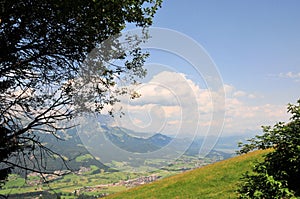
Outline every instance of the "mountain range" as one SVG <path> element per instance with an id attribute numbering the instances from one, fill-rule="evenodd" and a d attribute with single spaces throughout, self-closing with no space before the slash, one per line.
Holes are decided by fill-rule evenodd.
<path id="1" fill-rule="evenodd" d="M 192 140 L 185 138 L 179 139 L 158 133 L 150 134 L 148 136 L 137 136 L 142 134 L 128 129 L 118 127 L 114 127 L 106 125 L 100 125 L 101 131 L 104 132 L 105 137 L 112 143 L 123 150 L 134 153 L 148 153 L 154 152 L 168 146 L 173 142 L 169 150 L 180 151 L 183 145 L 189 146 L 184 152 L 185 155 L 197 157 L 204 141 L 204 137 L 199 137 Z M 109 166 L 101 162 L 101 157 L 95 157 L 90 154 L 89 146 L 86 146 L 82 141 L 82 137 L 78 135 L 76 128 L 57 132 L 57 136 L 62 140 L 57 139 L 53 135 L 40 133 L 38 135 L 45 146 L 58 153 L 64 158 L 71 169 L 78 170 L 82 167 L 88 167 L 91 165 L 95 165 L 100 168 L 105 170 L 109 170 Z M 222 159 L 226 159 L 233 156 L 234 152 L 237 148 L 237 142 L 243 138 L 236 136 L 230 137 L 220 137 L 214 148 L 207 155 L 208 158 Z M 58 170 L 65 169 L 64 163 L 58 157 L 54 156 L 47 159 L 47 168 L 51 170 Z"/>

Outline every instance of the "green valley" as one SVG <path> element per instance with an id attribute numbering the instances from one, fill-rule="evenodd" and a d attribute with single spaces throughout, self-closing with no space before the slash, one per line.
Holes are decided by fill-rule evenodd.
<path id="1" fill-rule="evenodd" d="M 226 160 L 208 165 L 204 167 L 173 176 L 151 183 L 151 184 L 138 187 L 109 196 L 108 198 L 120 199 L 127 198 L 180 198 L 184 199 L 189 198 L 202 198 L 200 199 L 209 198 L 209 199 L 216 198 L 216 199 L 223 198 L 237 198 L 237 192 L 236 192 L 239 181 L 243 173 L 250 170 L 254 163 L 262 159 L 263 155 L 269 151 L 256 151 L 248 154 L 239 156 Z"/>
<path id="2" fill-rule="evenodd" d="M 68 199 L 83 198 L 96 198 L 109 195 L 108 198 L 237 198 L 236 189 L 243 172 L 250 171 L 254 163 L 261 159 L 268 151 L 256 151 L 248 154 L 235 157 L 215 163 L 208 162 L 210 159 L 202 160 L 203 165 L 208 164 L 199 168 L 188 171 L 181 167 L 184 165 L 186 167 L 194 165 L 196 162 L 201 163 L 195 158 L 190 158 L 186 157 L 171 164 L 166 168 L 153 172 L 134 173 L 130 172 L 108 172 L 94 165 L 88 168 L 82 167 L 78 172 L 61 176 L 46 176 L 50 183 L 41 183 L 41 179 L 36 175 L 29 175 L 26 180 L 15 174 L 10 176 L 8 183 L 0 190 L 0 194 L 9 196 L 9 198 L 30 198 L 40 196 L 43 198 L 51 198 L 55 197 Z"/>

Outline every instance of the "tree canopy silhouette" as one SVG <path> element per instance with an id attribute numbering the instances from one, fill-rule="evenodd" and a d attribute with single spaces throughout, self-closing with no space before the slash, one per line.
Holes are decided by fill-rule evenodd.
<path id="1" fill-rule="evenodd" d="M 243 178 L 243 182 L 239 190 L 240 198 L 295 198 L 300 196 L 300 167 L 299 169 L 300 161 L 300 100 L 298 100 L 297 104 L 288 104 L 288 112 L 292 115 L 288 123 L 280 122 L 273 127 L 267 126 L 263 127 L 264 133 L 263 135 L 259 135 L 254 138 L 249 140 L 251 142 L 241 146 L 240 153 L 246 153 L 255 149 L 266 149 L 271 148 L 274 150 L 267 154 L 263 162 L 256 164 L 253 170 L 253 173 L 246 173 Z"/>
<path id="2" fill-rule="evenodd" d="M 135 77 L 144 77 L 143 63 L 148 55 L 139 48 L 140 42 L 147 37 L 138 40 L 134 37 L 128 37 L 126 47 L 115 37 L 129 24 L 134 24 L 139 27 L 146 28 L 152 24 L 152 19 L 157 10 L 161 5 L 161 0 L 64 0 L 2 0 L 0 6 L 0 105 L 1 109 L 0 120 L 0 181 L 5 178 L 12 168 L 18 167 L 22 169 L 40 172 L 46 172 L 42 157 L 55 153 L 43 145 L 35 132 L 42 131 L 56 135 L 55 131 L 69 127 L 59 125 L 60 122 L 68 120 L 82 112 L 100 112 L 106 104 L 115 104 L 119 95 L 130 94 L 130 90 L 123 88 L 115 88 L 117 79 L 125 79 L 131 82 L 135 82 Z M 119 60 L 117 64 L 113 64 L 112 60 Z M 88 54 L 92 55 L 87 60 Z M 136 97 L 135 92 L 131 96 Z"/>

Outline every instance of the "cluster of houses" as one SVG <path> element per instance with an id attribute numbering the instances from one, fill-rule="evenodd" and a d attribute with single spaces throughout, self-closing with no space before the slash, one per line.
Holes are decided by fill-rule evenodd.
<path id="1" fill-rule="evenodd" d="M 31 177 L 31 180 L 28 180 L 27 183 L 28 184 L 32 186 L 34 186 L 42 184 L 44 182 L 50 182 L 61 178 L 69 171 L 54 171 L 53 174 L 43 174 L 35 172 L 30 173 L 27 175 L 27 179 L 30 179 Z M 32 180 L 32 177 L 36 177 L 38 178 L 33 178 Z"/>
<path id="2" fill-rule="evenodd" d="M 154 174 L 149 176 L 144 176 L 133 179 L 125 180 L 120 180 L 119 182 L 107 184 L 103 184 L 92 186 L 86 186 L 76 190 L 74 192 L 75 195 L 79 195 L 84 192 L 96 192 L 98 191 L 107 189 L 109 187 L 119 186 L 132 187 L 149 183 L 157 180 L 162 177 Z M 33 172 L 28 174 L 27 177 L 28 179 L 32 179 L 27 181 L 27 184 L 34 186 L 39 185 L 46 181 L 53 181 L 62 178 L 63 175 L 67 173 L 67 171 L 56 171 L 52 174 L 45 174 L 41 175 L 40 173 Z M 82 167 L 77 171 L 74 173 L 81 175 L 91 170 L 90 168 Z"/>
<path id="3" fill-rule="evenodd" d="M 160 176 L 159 176 L 152 174 L 154 175 L 147 176 L 143 176 L 138 178 L 127 180 L 122 180 L 116 183 L 104 184 L 93 186 L 89 186 L 83 187 L 77 190 L 75 190 L 75 192 L 78 196 L 80 193 L 87 192 L 96 192 L 101 190 L 106 189 L 109 187 L 118 186 L 135 187 L 136 186 L 146 184 L 157 180 L 162 177 Z"/>
<path id="4" fill-rule="evenodd" d="M 41 174 L 36 172 L 32 172 L 27 175 L 27 179 L 32 179 L 27 181 L 27 184 L 30 185 L 34 186 L 35 185 L 39 185 L 43 183 L 44 182 L 48 182 L 60 179 L 66 174 L 70 172 L 68 171 L 62 171 L 56 170 L 58 171 L 54 171 L 53 174 Z M 79 167 L 81 168 L 77 171 L 73 173 L 80 175 L 81 175 L 89 171 L 91 171 L 91 168 L 87 167 Z M 36 178 L 31 178 L 33 177 L 38 177 Z"/>
<path id="5" fill-rule="evenodd" d="M 122 180 L 120 182 L 116 183 L 115 182 L 115 186 L 121 186 L 132 187 L 140 185 L 149 183 L 155 181 L 161 177 L 162 176 L 158 176 L 154 174 L 153 175 L 147 176 L 143 176 L 135 179 L 127 180 L 126 181 Z"/>

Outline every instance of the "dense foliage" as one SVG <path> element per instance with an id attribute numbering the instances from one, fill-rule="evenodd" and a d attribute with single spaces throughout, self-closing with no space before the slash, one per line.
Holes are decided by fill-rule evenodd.
<path id="1" fill-rule="evenodd" d="M 58 0 L 2 0 L 0 10 L 0 145 L 0 180 L 6 177 L 11 168 L 17 167 L 34 171 L 40 171 L 46 169 L 43 160 L 45 156 L 59 155 L 45 147 L 39 137 L 32 132 L 39 131 L 51 133 L 55 136 L 56 131 L 67 127 L 58 125 L 82 112 L 101 112 L 104 106 L 113 104 L 118 100 L 118 96 L 126 93 L 130 94 L 129 90 L 115 88 L 116 80 L 125 79 L 130 83 L 134 82 L 135 77 L 142 77 L 146 74 L 143 66 L 147 53 L 142 52 L 139 46 L 141 40 L 131 37 L 127 39 L 126 47 L 122 46 L 116 36 L 130 23 L 135 24 L 140 27 L 146 28 L 151 25 L 153 16 L 161 4 L 161 0 L 68 0 L 64 1 Z M 119 60 L 116 64 L 112 64 L 112 60 Z M 88 60 L 88 54 L 92 54 Z"/>
<path id="2" fill-rule="evenodd" d="M 272 152 L 267 154 L 263 162 L 256 164 L 252 173 L 246 173 L 243 178 L 243 182 L 239 190 L 240 198 L 290 198 L 300 196 L 300 121 L 300 101 L 299 99 L 296 105 L 290 104 L 288 106 L 288 112 L 292 114 L 289 122 L 287 123 L 281 122 L 276 124 L 273 128 L 269 126 L 263 127 L 264 134 L 251 139 L 249 144 L 245 144 L 240 151 L 243 154 L 255 149 L 262 149 L 273 148 Z"/>

